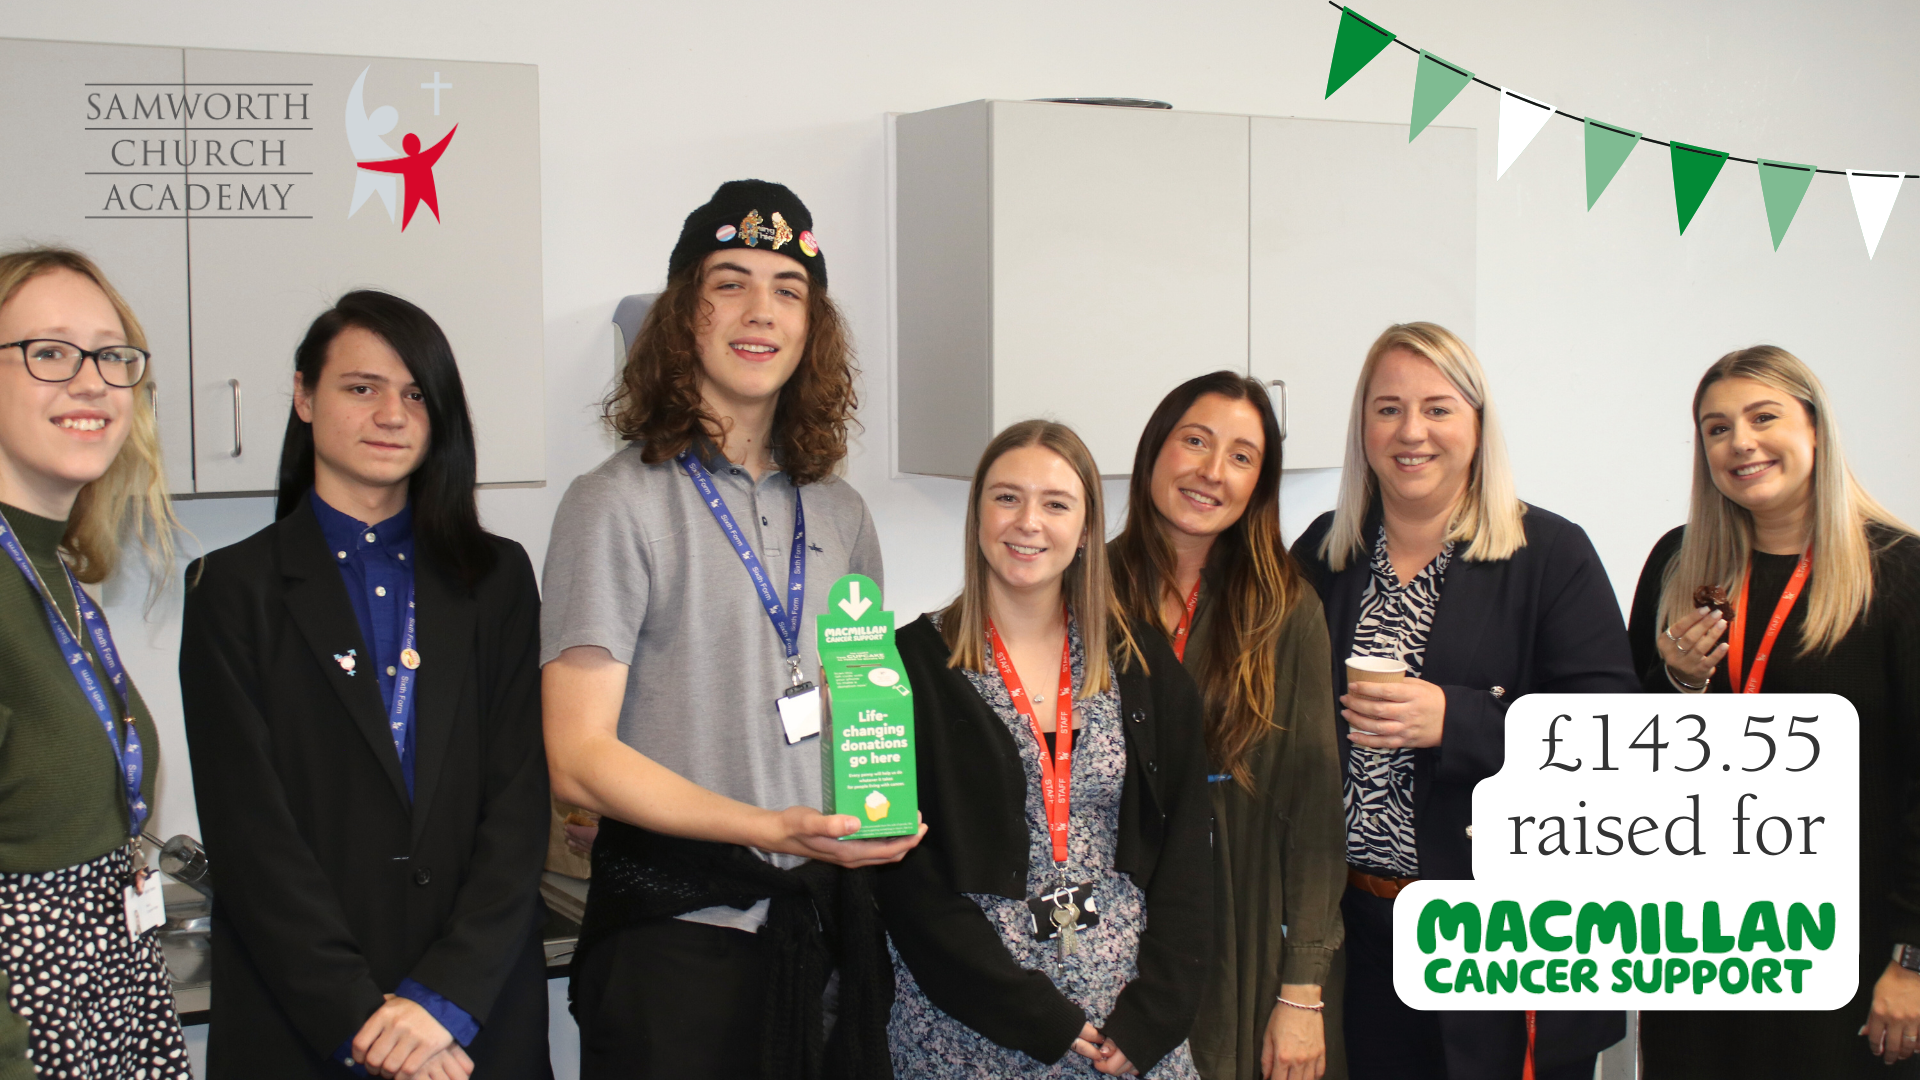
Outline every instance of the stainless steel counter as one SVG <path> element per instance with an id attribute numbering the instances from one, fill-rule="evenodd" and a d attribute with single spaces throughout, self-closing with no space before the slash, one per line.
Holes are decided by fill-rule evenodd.
<path id="1" fill-rule="evenodd" d="M 159 932 L 178 1014 L 183 1026 L 208 1023 L 211 985 L 210 940 L 210 901 L 188 886 L 167 882 L 163 887 L 168 917 Z M 577 940 L 578 924 L 549 910 L 542 931 L 548 978 L 566 978 Z"/>

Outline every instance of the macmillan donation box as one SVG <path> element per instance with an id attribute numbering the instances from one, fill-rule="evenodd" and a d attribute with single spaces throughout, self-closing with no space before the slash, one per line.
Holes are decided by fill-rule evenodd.
<path id="1" fill-rule="evenodd" d="M 838 579 L 831 591 L 826 611 L 816 619 L 817 646 L 821 664 L 823 813 L 857 816 L 862 827 L 847 839 L 883 838 L 916 834 L 919 827 L 912 691 L 895 647 L 893 613 L 883 608 L 880 588 L 865 575 L 851 574 Z"/>

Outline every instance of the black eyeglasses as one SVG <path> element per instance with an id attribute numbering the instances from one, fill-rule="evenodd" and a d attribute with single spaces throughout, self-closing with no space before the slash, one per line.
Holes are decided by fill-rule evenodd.
<path id="1" fill-rule="evenodd" d="M 93 358 L 102 380 L 110 386 L 124 388 L 137 385 L 143 376 L 151 354 L 145 350 L 130 346 L 110 346 L 97 350 L 85 350 L 71 343 L 57 340 L 24 340 L 0 345 L 0 349 L 21 348 L 29 375 L 38 380 L 51 383 L 65 383 L 76 377 L 87 360 Z"/>

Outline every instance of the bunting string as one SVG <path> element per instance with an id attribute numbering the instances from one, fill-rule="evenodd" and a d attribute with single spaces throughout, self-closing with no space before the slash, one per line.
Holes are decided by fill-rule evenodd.
<path id="1" fill-rule="evenodd" d="M 1755 157 L 1749 158 L 1673 140 L 1656 139 L 1625 127 L 1574 114 L 1495 83 L 1407 42 L 1336 0 L 1327 0 L 1341 15 L 1325 96 L 1330 97 L 1390 45 L 1397 44 L 1418 56 L 1409 138 L 1416 139 L 1469 84 L 1478 84 L 1500 94 L 1496 179 L 1500 179 L 1554 115 L 1583 124 L 1587 204 L 1590 211 L 1638 144 L 1645 141 L 1669 150 L 1679 231 L 1683 236 L 1728 160 L 1757 167 L 1774 249 L 1778 249 L 1815 175 L 1846 176 L 1870 260 L 1874 255 L 1904 179 L 1920 179 L 1920 174 L 1873 170 L 1832 169 Z"/>

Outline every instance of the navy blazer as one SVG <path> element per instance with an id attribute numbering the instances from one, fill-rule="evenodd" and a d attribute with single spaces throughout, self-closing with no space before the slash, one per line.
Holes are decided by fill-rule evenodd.
<path id="1" fill-rule="evenodd" d="M 1639 692 L 1619 603 L 1595 549 L 1581 527 L 1534 505 L 1523 516 L 1526 544 L 1505 561 L 1467 561 L 1459 549 L 1447 567 L 1430 633 L 1421 678 L 1441 686 L 1447 702 L 1441 745 L 1416 750 L 1414 802 L 1416 842 L 1422 878 L 1472 878 L 1472 791 L 1477 782 L 1499 771 L 1504 762 L 1505 711 L 1518 697 L 1537 692 Z M 1345 694 L 1346 668 L 1381 521 L 1377 504 L 1363 530 L 1364 550 L 1336 574 L 1318 552 L 1334 515 L 1321 514 L 1291 549 L 1320 595 L 1328 620 L 1336 694 Z M 1451 1012 L 1440 1017 L 1452 1077 L 1517 1077 L 1526 1042 L 1519 1013 Z M 1581 1061 L 1624 1037 L 1623 1012 L 1541 1012 L 1535 1062 L 1544 1070 Z M 1335 716 L 1343 744 L 1349 726 Z"/>

